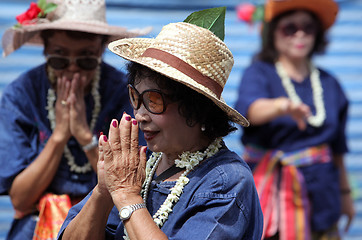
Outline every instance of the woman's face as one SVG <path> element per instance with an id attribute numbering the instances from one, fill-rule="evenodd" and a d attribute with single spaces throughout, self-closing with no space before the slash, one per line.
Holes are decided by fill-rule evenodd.
<path id="1" fill-rule="evenodd" d="M 196 124 L 195 126 L 191 127 L 186 124 L 186 119 L 178 113 L 178 102 L 168 102 L 165 112 L 161 114 L 152 114 L 145 108 L 143 103 L 141 104 L 139 109 L 134 111 L 135 117 L 139 124 L 141 130 L 143 131 L 145 140 L 147 141 L 147 145 L 150 150 L 156 152 L 162 152 L 172 158 L 176 158 L 180 154 L 185 151 L 196 151 L 205 147 L 205 141 L 200 129 L 201 128 L 200 124 Z M 142 80 L 134 86 L 141 95 L 146 90 L 153 89 L 157 89 L 166 94 L 168 93 L 164 90 L 160 89 L 155 82 L 147 78 Z"/>
<path id="2" fill-rule="evenodd" d="M 79 73 L 81 77 L 86 75 L 85 86 L 89 85 L 95 74 L 96 68 L 89 70 L 83 68 L 78 65 L 73 59 L 79 57 L 85 57 L 100 58 L 103 52 L 102 40 L 101 36 L 97 37 L 93 39 L 77 39 L 70 37 L 63 31 L 54 31 L 54 34 L 48 38 L 48 45 L 45 51 L 46 56 L 53 56 L 68 57 L 73 58 L 70 62 L 70 64 L 63 69 L 54 69 L 54 73 L 57 78 L 65 76 L 70 82 L 72 80 L 75 73 Z"/>
<path id="3" fill-rule="evenodd" d="M 313 48 L 315 41 L 316 32 L 318 31 L 315 21 L 309 13 L 304 11 L 299 11 L 287 16 L 280 19 L 278 23 L 275 31 L 274 36 L 275 47 L 278 52 L 280 57 L 285 57 L 294 60 L 302 60 L 306 59 Z"/>

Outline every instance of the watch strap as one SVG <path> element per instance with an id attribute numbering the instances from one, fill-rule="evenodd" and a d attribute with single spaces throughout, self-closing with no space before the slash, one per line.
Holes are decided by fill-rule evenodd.
<path id="1" fill-rule="evenodd" d="M 96 136 L 97 135 L 93 135 L 92 140 L 89 144 L 82 146 L 83 151 L 87 151 L 92 149 L 98 146 L 98 140 Z"/>
<path id="2" fill-rule="evenodd" d="M 121 208 L 119 212 L 120 219 L 123 221 L 129 219 L 134 211 L 138 210 L 139 209 L 146 208 L 146 204 L 143 202 L 144 203 L 139 203 L 126 206 Z M 129 216 L 126 218 L 122 217 L 121 213 L 123 209 L 129 209 L 131 210 Z"/>

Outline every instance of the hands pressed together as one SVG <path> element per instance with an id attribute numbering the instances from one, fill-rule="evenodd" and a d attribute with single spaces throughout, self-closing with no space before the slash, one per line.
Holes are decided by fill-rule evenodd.
<path id="1" fill-rule="evenodd" d="M 56 115 L 56 126 L 53 134 L 57 134 L 58 137 L 65 142 L 67 142 L 71 136 L 74 136 L 81 145 L 85 145 L 89 143 L 92 136 L 91 131 L 87 122 L 86 113 L 86 107 L 84 99 L 84 95 L 86 84 L 86 77 L 77 73 L 73 75 L 73 79 L 69 80 L 65 77 L 58 78 L 57 85 L 57 98 L 55 107 Z"/>
<path id="2" fill-rule="evenodd" d="M 97 165 L 98 173 L 98 183 L 96 190 L 109 199 L 112 198 L 113 202 L 120 207 L 131 204 L 138 203 L 140 198 L 140 193 L 145 176 L 146 156 L 146 146 L 139 147 L 138 136 L 138 124 L 136 120 L 131 118 L 128 114 L 124 113 L 119 123 L 117 120 L 112 120 L 109 132 L 109 136 L 104 135 L 100 136 L 99 143 L 99 160 Z"/>

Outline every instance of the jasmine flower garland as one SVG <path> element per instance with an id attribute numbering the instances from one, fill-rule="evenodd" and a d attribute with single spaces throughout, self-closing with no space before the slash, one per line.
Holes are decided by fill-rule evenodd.
<path id="1" fill-rule="evenodd" d="M 311 76 L 310 76 L 313 95 L 314 105 L 315 106 L 316 114 L 309 117 L 307 120 L 310 125 L 316 127 L 320 127 L 324 122 L 326 117 L 326 113 L 323 98 L 323 89 L 321 85 L 320 76 L 319 70 L 311 64 L 310 66 L 311 72 Z M 275 66 L 278 74 L 282 81 L 282 84 L 288 96 L 294 104 L 299 104 L 302 102 L 300 98 L 297 94 L 295 89 L 290 79 L 285 71 L 282 66 L 280 62 L 276 62 Z"/>
<path id="2" fill-rule="evenodd" d="M 91 93 L 95 103 L 90 124 L 90 129 L 92 133 L 93 131 L 101 108 L 100 95 L 98 89 L 99 89 L 100 73 L 100 67 L 98 66 L 96 70 L 95 76 L 92 82 L 92 86 Z M 64 150 L 64 155 L 70 168 L 70 171 L 78 173 L 86 173 L 91 171 L 92 169 L 90 162 L 88 162 L 82 166 L 77 165 L 75 161 L 74 157 L 71 152 L 67 145 L 65 145 Z M 56 123 L 55 120 L 55 112 L 54 105 L 56 98 L 55 91 L 49 87 L 47 97 L 47 105 L 46 109 L 48 110 L 48 117 L 52 131 L 54 131 Z M 55 77 L 51 69 L 48 68 L 49 75 L 49 79 L 51 83 L 55 83 Z"/>
<path id="3" fill-rule="evenodd" d="M 201 161 L 214 155 L 219 151 L 222 146 L 222 138 L 217 138 L 212 142 L 204 152 L 196 151 L 198 152 L 191 152 L 187 151 L 182 153 L 175 161 L 176 166 L 180 168 L 186 168 L 185 172 L 178 178 L 174 187 L 170 189 L 170 193 L 164 202 L 153 216 L 154 221 L 160 229 L 161 228 L 171 212 L 173 207 L 178 201 L 182 193 L 184 188 L 189 182 L 189 178 L 186 177 L 190 171 L 192 171 L 194 167 L 198 165 Z M 153 176 L 162 157 L 162 153 L 158 152 L 154 152 L 151 156 L 147 162 L 146 167 L 146 178 L 143 184 L 141 194 L 145 203 L 146 203 L 148 193 L 151 183 Z M 123 239 L 129 239 L 125 228 L 126 237 Z"/>

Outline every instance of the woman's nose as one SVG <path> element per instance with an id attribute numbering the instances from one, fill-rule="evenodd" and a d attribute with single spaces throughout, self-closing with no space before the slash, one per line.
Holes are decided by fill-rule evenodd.
<path id="1" fill-rule="evenodd" d="M 143 104 L 141 104 L 139 109 L 135 110 L 134 111 L 135 119 L 139 122 L 145 122 L 150 121 L 150 118 L 148 110 L 145 108 Z"/>
<path id="2" fill-rule="evenodd" d="M 75 59 L 71 59 L 71 62 L 70 60 L 69 65 L 67 69 L 70 71 L 76 72 L 74 71 L 79 71 L 80 69 L 78 65 L 79 64 L 77 64 Z"/>

